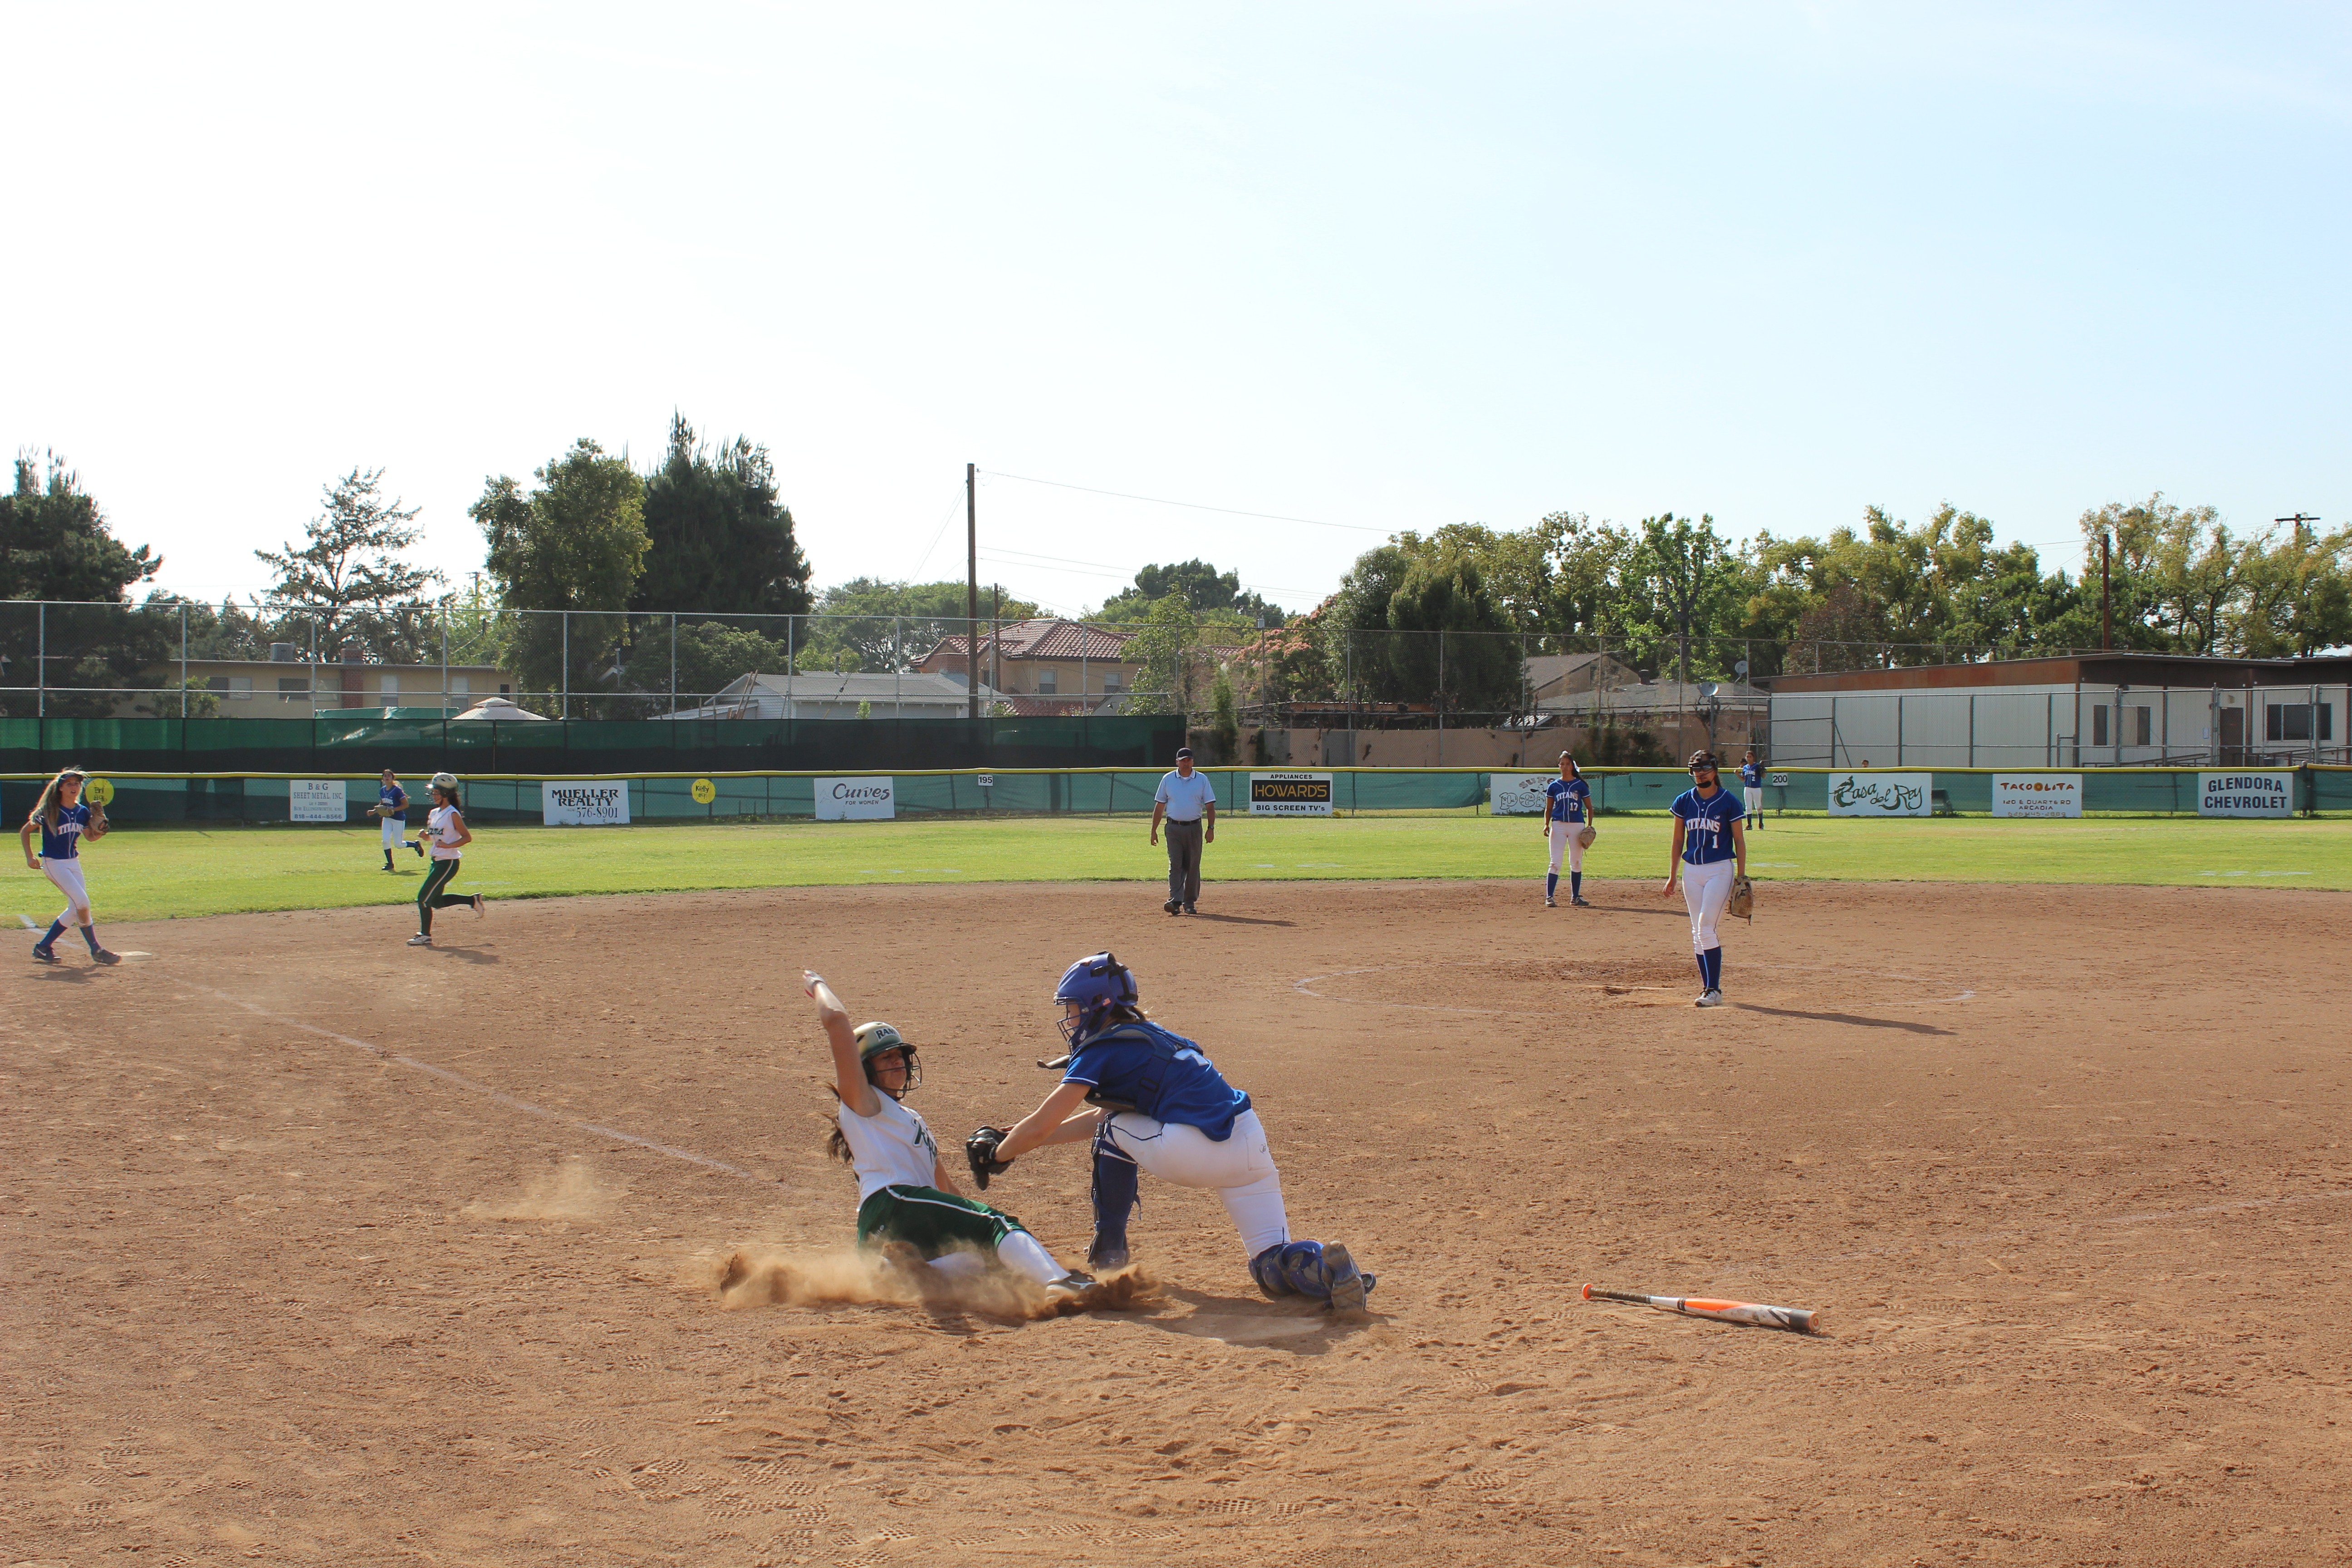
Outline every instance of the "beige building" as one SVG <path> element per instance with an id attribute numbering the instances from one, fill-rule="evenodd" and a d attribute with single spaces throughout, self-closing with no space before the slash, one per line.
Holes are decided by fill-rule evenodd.
<path id="1" fill-rule="evenodd" d="M 309 717 L 317 710 L 394 707 L 442 709 L 453 714 L 474 706 L 485 697 L 513 697 L 514 676 L 492 665 L 453 664 L 445 666 L 268 660 L 190 659 L 185 668 L 191 687 L 202 682 L 218 700 L 221 717 Z M 178 679 L 180 666 L 174 664 L 151 673 L 158 683 Z M 149 693 L 125 701 L 152 705 L 171 693 Z"/>
<path id="2" fill-rule="evenodd" d="M 1133 633 L 1047 617 L 1010 624 L 979 638 L 981 684 L 1022 715 L 1083 714 L 1131 691 L 1141 662 L 1129 656 Z M 968 674 L 968 639 L 961 633 L 948 635 L 915 665 L 916 671 L 962 681 Z"/>

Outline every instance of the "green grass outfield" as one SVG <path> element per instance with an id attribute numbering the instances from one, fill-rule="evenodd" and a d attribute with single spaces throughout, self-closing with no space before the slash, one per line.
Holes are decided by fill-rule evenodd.
<path id="1" fill-rule="evenodd" d="M 455 889 L 503 898 L 786 886 L 1012 881 L 1159 880 L 1165 858 L 1146 843 L 1146 818 L 1026 817 L 574 829 L 489 826 L 479 831 Z M 1799 816 L 1774 820 L 1750 838 L 1751 869 L 1759 879 L 2352 888 L 2352 821 L 2110 818 L 2041 821 L 1978 818 L 1870 821 Z M 100 921 L 400 902 L 413 900 L 424 863 L 402 850 L 398 877 L 383 873 L 373 828 L 126 826 L 84 850 L 87 878 Z M 1226 818 L 1206 861 L 1210 880 L 1539 878 L 1545 859 L 1535 818 L 1396 816 L 1329 819 Z M 1669 829 L 1663 816 L 1604 816 L 1587 872 L 1601 879 L 1662 876 Z M 7 914 L 46 922 L 61 902 L 44 879 L 20 870 Z"/>

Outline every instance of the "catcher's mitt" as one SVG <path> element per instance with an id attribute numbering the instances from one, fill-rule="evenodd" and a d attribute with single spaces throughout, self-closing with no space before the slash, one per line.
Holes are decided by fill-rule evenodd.
<path id="1" fill-rule="evenodd" d="M 1727 907 L 1727 914 L 1752 921 L 1754 889 L 1751 880 L 1744 876 L 1737 876 L 1734 880 Z"/>
<path id="2" fill-rule="evenodd" d="M 1580 847 L 1589 849 L 1597 838 L 1597 829 L 1592 824 L 1587 823 L 1581 826 L 1577 835 L 1577 842 Z"/>
<path id="3" fill-rule="evenodd" d="M 967 1160 L 975 1183 L 981 1191 L 986 1191 L 992 1176 L 1009 1169 L 1012 1161 L 996 1159 L 997 1147 L 1008 1134 L 1006 1130 L 983 1125 L 968 1136 L 964 1144 Z"/>

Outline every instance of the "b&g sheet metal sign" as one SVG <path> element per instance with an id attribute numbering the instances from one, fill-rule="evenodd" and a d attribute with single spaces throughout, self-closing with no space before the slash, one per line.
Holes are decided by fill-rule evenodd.
<path id="1" fill-rule="evenodd" d="M 345 780 L 289 780 L 289 821 L 341 824 L 346 820 L 347 798 Z"/>
<path id="2" fill-rule="evenodd" d="M 1332 815 L 1332 774 L 1328 773 L 1252 773 L 1249 776 L 1249 812 L 1254 815 Z"/>
<path id="3" fill-rule="evenodd" d="M 2288 770 L 2242 770 L 2234 772 L 2209 772 L 2199 774 L 2199 815 L 2207 816 L 2286 817 L 2292 816 L 2294 775 Z"/>
<path id="4" fill-rule="evenodd" d="M 1932 809 L 1932 773 L 1850 772 L 1831 773 L 1828 779 L 1829 815 L 1853 816 L 1928 816 Z"/>

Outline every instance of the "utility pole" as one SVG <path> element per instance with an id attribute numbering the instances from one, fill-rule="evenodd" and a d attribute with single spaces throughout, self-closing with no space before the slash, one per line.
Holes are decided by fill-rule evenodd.
<path id="1" fill-rule="evenodd" d="M 2298 512 L 2291 517 L 2273 518 L 2274 522 L 2292 524 L 2294 530 L 2294 539 L 2297 546 L 2302 546 L 2305 537 L 2305 526 L 2322 521 L 2318 516 Z"/>
<path id="2" fill-rule="evenodd" d="M 968 574 L 967 611 L 967 664 L 968 719 L 977 720 L 980 715 L 979 684 L 976 528 L 976 464 L 967 463 Z"/>
<path id="3" fill-rule="evenodd" d="M 2110 584 L 2110 534 L 2103 531 L 2101 537 L 2102 608 L 2103 624 L 2102 651 L 2112 651 L 2112 608 Z"/>

